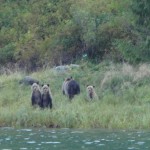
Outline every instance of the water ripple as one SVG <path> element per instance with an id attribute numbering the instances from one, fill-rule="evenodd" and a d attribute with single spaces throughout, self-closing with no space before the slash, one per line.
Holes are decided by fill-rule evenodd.
<path id="1" fill-rule="evenodd" d="M 29 141 L 26 143 L 32 144 L 36 143 L 36 141 Z"/>
<path id="2" fill-rule="evenodd" d="M 100 146 L 105 146 L 105 144 L 97 144 Z"/>
<path id="3" fill-rule="evenodd" d="M 84 144 L 92 144 L 94 142 L 87 142 Z"/>
<path id="4" fill-rule="evenodd" d="M 22 130 L 8 129 L 8 131 L 5 127 L 5 129 L 0 129 L 0 150 L 29 150 L 33 149 L 37 150 L 44 149 L 49 149 L 50 147 L 53 149 L 58 150 L 62 148 L 65 149 L 73 150 L 80 149 L 89 149 L 98 150 L 102 148 L 103 149 L 107 149 L 111 148 L 111 150 L 121 149 L 134 150 L 141 150 L 150 149 L 150 132 L 146 132 L 124 131 L 119 131 L 97 130 L 86 130 L 80 131 L 80 129 L 76 130 L 70 129 L 61 129 L 57 130 L 53 129 L 20 129 Z"/>
<path id="5" fill-rule="evenodd" d="M 16 131 L 22 131 L 31 132 L 33 130 L 31 129 L 21 129 Z"/>
<path id="6" fill-rule="evenodd" d="M 138 149 L 140 148 L 132 147 L 128 147 L 128 150 L 133 150 Z"/>
<path id="7" fill-rule="evenodd" d="M 62 142 L 40 142 L 43 144 L 60 144 Z"/>
<path id="8" fill-rule="evenodd" d="M 138 142 L 135 144 L 141 145 L 145 144 L 145 142 Z"/>
<path id="9" fill-rule="evenodd" d="M 101 142 L 98 140 L 93 141 L 96 143 Z"/>

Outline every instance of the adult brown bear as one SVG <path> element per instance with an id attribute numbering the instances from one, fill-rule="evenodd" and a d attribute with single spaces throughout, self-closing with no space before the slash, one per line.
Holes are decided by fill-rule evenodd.
<path id="1" fill-rule="evenodd" d="M 78 81 L 76 81 L 71 77 L 68 78 L 67 77 L 63 83 L 62 88 L 62 90 L 63 94 L 68 96 L 70 100 L 75 96 L 73 95 L 76 95 L 80 93 L 80 87 L 78 83 L 76 82 Z"/>

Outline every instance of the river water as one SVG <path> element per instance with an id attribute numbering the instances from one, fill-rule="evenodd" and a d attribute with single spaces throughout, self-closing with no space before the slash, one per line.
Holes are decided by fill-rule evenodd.
<path id="1" fill-rule="evenodd" d="M 81 129 L 24 129 L 4 128 L 0 128 L 0 150 L 83 150 L 81 149 L 90 150 L 146 150 L 146 149 L 150 150 L 150 132 L 146 131 L 133 131 L 117 130 L 95 129 L 79 130 Z"/>

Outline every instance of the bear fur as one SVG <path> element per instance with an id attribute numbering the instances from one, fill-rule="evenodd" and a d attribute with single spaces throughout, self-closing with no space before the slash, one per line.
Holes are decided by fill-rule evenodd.
<path id="1" fill-rule="evenodd" d="M 40 88 L 38 84 L 37 83 L 33 83 L 31 87 L 32 92 L 31 97 L 32 106 L 37 106 L 42 107 L 42 100 Z"/>
<path id="2" fill-rule="evenodd" d="M 46 84 L 42 85 L 42 108 L 48 108 L 48 107 L 52 108 L 52 96 L 51 91 L 49 85 L 50 84 Z"/>
<path id="3" fill-rule="evenodd" d="M 90 100 L 96 99 L 97 101 L 98 97 L 96 93 L 94 87 L 95 89 L 95 86 L 89 85 L 88 84 L 86 88 L 87 98 Z"/>
<path id="4" fill-rule="evenodd" d="M 69 97 L 70 101 L 74 96 L 75 95 L 76 95 L 80 93 L 80 87 L 78 83 L 71 77 L 68 78 L 67 77 L 63 83 L 62 88 L 62 90 L 63 94 Z"/>
<path id="5" fill-rule="evenodd" d="M 68 96 L 68 85 L 69 81 L 73 78 L 71 77 L 67 78 L 66 78 L 63 83 L 62 86 L 62 90 L 63 94 Z"/>

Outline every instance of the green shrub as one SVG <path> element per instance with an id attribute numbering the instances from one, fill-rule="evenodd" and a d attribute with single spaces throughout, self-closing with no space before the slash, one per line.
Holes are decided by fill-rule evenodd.
<path id="1" fill-rule="evenodd" d="M 1 64 L 5 64 L 9 62 L 13 62 L 15 60 L 14 56 L 15 48 L 16 46 L 12 43 L 9 44 L 4 47 L 0 49 L 0 62 Z"/>

